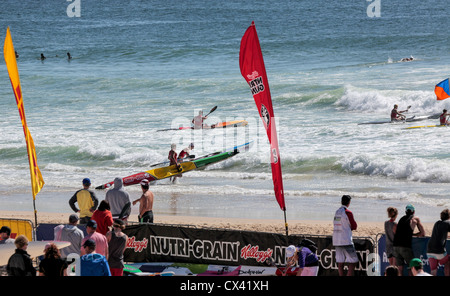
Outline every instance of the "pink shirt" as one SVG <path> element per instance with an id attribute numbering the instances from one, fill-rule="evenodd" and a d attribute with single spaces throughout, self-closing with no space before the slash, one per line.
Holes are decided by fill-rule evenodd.
<path id="1" fill-rule="evenodd" d="M 96 243 L 96 247 L 95 252 L 99 254 L 103 255 L 108 258 L 108 244 L 106 236 L 96 231 L 95 232 L 84 237 L 82 241 L 82 243 L 81 254 L 85 254 L 83 245 L 86 240 L 91 239 L 95 241 Z"/>

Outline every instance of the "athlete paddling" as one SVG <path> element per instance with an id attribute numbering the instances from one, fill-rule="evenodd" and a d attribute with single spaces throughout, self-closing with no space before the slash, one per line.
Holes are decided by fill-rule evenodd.
<path id="1" fill-rule="evenodd" d="M 403 121 L 406 120 L 406 116 L 401 114 L 402 113 L 407 112 L 411 106 L 408 106 L 406 110 L 400 111 L 397 110 L 399 105 L 395 104 L 393 109 L 391 111 L 391 122 Z"/>
<path id="2" fill-rule="evenodd" d="M 442 114 L 440 116 L 440 125 L 450 125 L 450 123 L 448 119 L 447 118 L 450 114 L 448 114 L 446 109 L 444 109 Z"/>

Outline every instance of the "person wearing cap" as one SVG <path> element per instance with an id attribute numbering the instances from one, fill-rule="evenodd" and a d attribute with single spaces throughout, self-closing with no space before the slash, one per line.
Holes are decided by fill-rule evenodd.
<path id="1" fill-rule="evenodd" d="M 409 267 L 413 276 L 430 276 L 432 275 L 428 273 L 423 270 L 423 262 L 418 258 L 414 258 L 410 261 L 409 266 Z"/>
<path id="2" fill-rule="evenodd" d="M 405 215 L 399 220 L 394 237 L 393 244 L 393 248 L 396 264 L 399 269 L 400 274 L 403 275 L 403 267 L 406 263 L 407 266 L 414 257 L 412 246 L 412 236 L 421 237 L 425 236 L 425 230 L 419 218 L 415 216 L 415 209 L 413 205 L 409 204 L 406 207 Z M 419 232 L 413 233 L 417 226 Z"/>
<path id="3" fill-rule="evenodd" d="M 290 245 L 286 249 L 286 255 L 287 265 L 283 274 L 285 277 L 286 272 L 289 268 L 298 264 L 299 268 L 296 276 L 317 276 L 319 269 L 319 260 L 315 252 L 316 250 L 312 244 L 308 244 L 304 241 L 307 241 L 303 239 L 299 246 Z"/>
<path id="4" fill-rule="evenodd" d="M 80 254 L 81 243 L 84 237 L 84 232 L 77 227 L 79 220 L 77 214 L 71 214 L 69 217 L 69 224 L 65 225 L 60 231 L 59 237 L 59 241 L 65 241 L 70 242 L 70 245 L 66 247 L 60 249 L 61 256 L 64 260 L 70 253 Z"/>
<path id="5" fill-rule="evenodd" d="M 348 262 L 348 269 L 347 276 L 353 276 L 355 267 L 358 262 L 358 259 L 352 237 L 352 231 L 357 229 L 357 225 L 352 212 L 347 208 L 350 206 L 351 196 L 347 195 L 343 195 L 341 199 L 341 206 L 335 213 L 333 221 L 333 228 L 332 243 L 335 248 L 336 254 L 336 260 L 338 267 L 339 276 L 344 276 L 344 264 Z"/>
<path id="6" fill-rule="evenodd" d="M 108 243 L 105 235 L 102 234 L 96 231 L 97 227 L 97 225 L 96 221 L 91 219 L 86 225 L 86 228 L 87 236 L 84 237 L 82 241 L 82 246 L 87 240 L 91 240 L 95 241 L 96 245 L 96 253 L 100 254 L 108 258 Z M 80 254 L 83 255 L 85 254 L 85 249 L 82 247 L 80 250 Z"/>
<path id="7" fill-rule="evenodd" d="M 91 182 L 89 178 L 84 178 L 82 182 L 84 188 L 79 190 L 69 199 L 69 204 L 72 210 L 76 213 L 80 213 L 80 224 L 86 224 L 90 219 L 93 213 L 96 209 L 98 205 L 98 200 L 94 192 L 90 190 Z M 78 209 L 75 205 L 77 202 L 80 209 Z"/>
<path id="8" fill-rule="evenodd" d="M 450 213 L 449 209 L 444 209 L 440 214 L 440 220 L 435 223 L 432 230 L 432 233 L 427 245 L 427 255 L 430 266 L 431 274 L 435 276 L 437 275 L 438 264 L 444 265 L 444 276 L 450 276 L 450 256 L 447 252 L 446 247 L 447 238 L 450 231 Z"/>
<path id="9" fill-rule="evenodd" d="M 7 226 L 2 226 L 0 230 L 0 244 L 10 244 L 14 243 L 14 239 L 10 238 L 11 233 L 11 229 Z"/>
<path id="10" fill-rule="evenodd" d="M 139 211 L 138 220 L 141 223 L 153 223 L 153 214 L 152 209 L 153 207 L 154 195 L 149 189 L 149 182 L 146 178 L 140 182 L 140 183 L 142 191 L 143 192 L 140 198 L 134 200 L 132 204 L 134 205 L 139 202 L 140 203 L 139 207 Z"/>
<path id="11" fill-rule="evenodd" d="M 96 253 L 96 243 L 93 239 L 88 239 L 83 243 L 84 253 L 85 253 L 80 259 L 80 276 L 111 276 L 109 265 L 107 260 L 105 256 L 100 254 Z"/>
<path id="12" fill-rule="evenodd" d="M 443 109 L 443 113 L 441 114 L 439 118 L 440 118 L 440 125 L 448 125 L 450 124 L 447 118 L 450 114 L 448 114 L 446 109 Z"/>
<path id="13" fill-rule="evenodd" d="M 123 231 L 125 228 L 125 223 L 119 219 L 115 219 L 114 222 L 112 231 L 108 232 L 106 236 L 108 241 L 109 247 L 109 253 L 108 262 L 110 267 L 111 275 L 114 276 L 123 276 L 124 260 L 124 254 L 123 256 L 125 250 L 128 237 Z"/>

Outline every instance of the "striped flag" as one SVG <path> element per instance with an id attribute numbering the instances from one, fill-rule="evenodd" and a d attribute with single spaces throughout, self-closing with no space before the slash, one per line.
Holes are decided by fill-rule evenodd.
<path id="1" fill-rule="evenodd" d="M 8 72 L 18 108 L 24 131 L 27 148 L 30 169 L 31 181 L 33 198 L 34 200 L 42 188 L 44 183 L 41 173 L 37 164 L 36 153 L 34 143 L 27 125 L 20 82 L 15 52 L 9 27 L 8 26 L 4 46 L 4 56 Z"/>

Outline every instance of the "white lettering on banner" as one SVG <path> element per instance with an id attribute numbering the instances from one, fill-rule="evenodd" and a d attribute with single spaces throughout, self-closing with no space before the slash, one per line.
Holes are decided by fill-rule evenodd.
<path id="1" fill-rule="evenodd" d="M 248 82 L 251 90 L 252 95 L 258 94 L 259 93 L 265 90 L 264 86 L 262 76 L 260 76 Z"/>
<path id="2" fill-rule="evenodd" d="M 239 258 L 239 251 L 238 249 L 240 242 L 227 242 L 203 240 L 196 240 L 192 242 L 188 239 L 176 238 L 172 237 L 150 236 L 149 240 L 150 244 L 150 254 L 180 257 L 188 257 L 192 256 L 196 258 L 233 262 L 237 262 Z"/>

